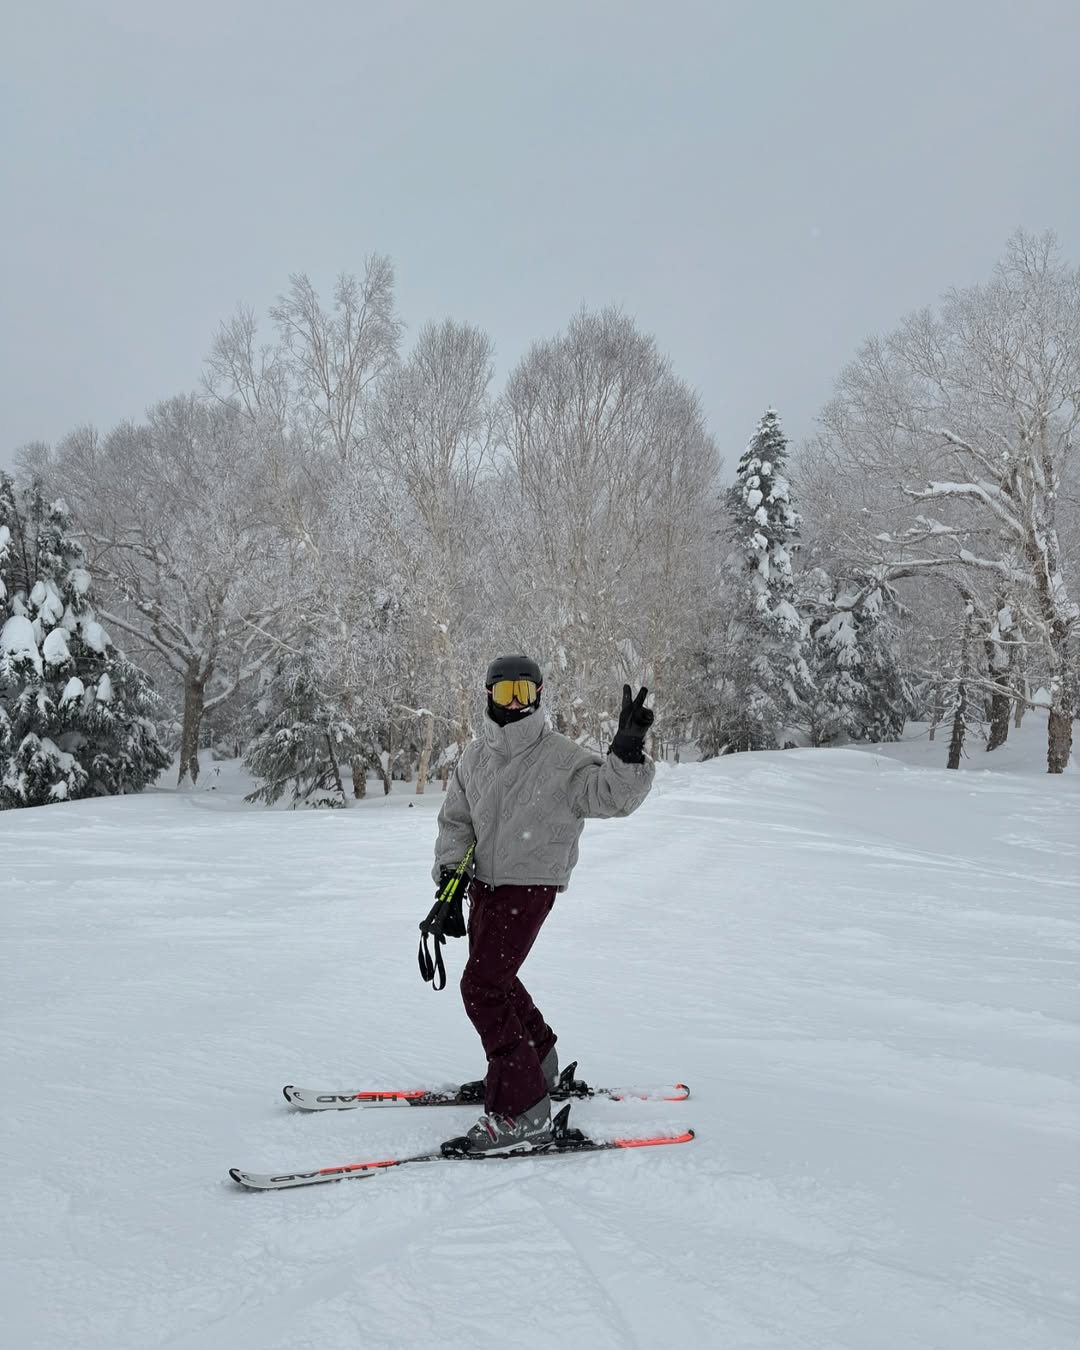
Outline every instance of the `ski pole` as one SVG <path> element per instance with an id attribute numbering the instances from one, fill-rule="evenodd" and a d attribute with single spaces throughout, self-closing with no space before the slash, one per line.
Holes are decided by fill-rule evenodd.
<path id="1" fill-rule="evenodd" d="M 425 982 L 430 982 L 435 991 L 445 988 L 446 976 L 441 948 L 445 941 L 444 929 L 451 906 L 458 894 L 475 850 L 475 841 L 469 847 L 454 873 L 447 881 L 428 916 L 419 925 L 421 933 L 418 951 L 418 962 L 421 975 Z M 430 935 L 434 941 L 434 961 L 427 947 L 427 940 Z"/>

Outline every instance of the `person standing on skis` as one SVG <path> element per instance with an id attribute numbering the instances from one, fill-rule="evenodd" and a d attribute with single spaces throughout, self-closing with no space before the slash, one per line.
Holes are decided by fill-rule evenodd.
<path id="1" fill-rule="evenodd" d="M 538 664 L 526 655 L 511 655 L 493 660 L 485 676 L 487 707 L 478 738 L 466 747 L 451 779 L 439 816 L 433 873 L 439 898 L 420 930 L 437 938 L 466 935 L 460 889 L 447 905 L 443 889 L 472 848 L 467 962 L 459 985 L 465 1010 L 480 1036 L 487 1059 L 486 1078 L 462 1087 L 462 1094 L 483 1101 L 484 1113 L 465 1136 L 444 1142 L 443 1152 L 504 1152 L 545 1146 L 552 1139 L 550 1090 L 559 1078 L 556 1037 L 517 976 L 559 892 L 565 890 L 578 857 L 578 842 L 586 819 L 627 816 L 643 802 L 653 783 L 654 764 L 644 753 L 644 740 L 655 714 L 644 706 L 647 688 L 634 696 L 625 685 L 618 730 L 606 757 L 595 755 L 549 727 L 540 712 L 543 678 Z"/>

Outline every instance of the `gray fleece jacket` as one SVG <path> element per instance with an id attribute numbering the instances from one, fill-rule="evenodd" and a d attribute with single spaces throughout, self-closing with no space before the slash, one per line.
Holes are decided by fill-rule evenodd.
<path id="1" fill-rule="evenodd" d="M 539 711 L 502 727 L 485 715 L 478 738 L 466 747 L 452 777 L 440 813 L 432 877 L 438 883 L 442 868 L 457 866 L 472 842 L 476 843 L 471 872 L 486 885 L 554 885 L 564 891 L 578 857 L 578 843 L 586 818 L 627 816 L 641 804 L 653 784 L 654 763 L 628 764 L 611 755 L 601 758 L 550 728 Z"/>

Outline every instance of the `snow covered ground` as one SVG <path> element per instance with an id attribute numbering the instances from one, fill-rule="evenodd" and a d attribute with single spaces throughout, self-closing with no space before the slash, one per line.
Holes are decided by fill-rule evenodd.
<path id="1" fill-rule="evenodd" d="M 583 1157 L 405 1169 L 309 1190 L 252 1195 L 231 1184 L 226 1168 L 300 1169 L 427 1148 L 472 1122 L 469 1112 L 392 1109 L 301 1117 L 283 1104 L 282 1083 L 339 1087 L 439 1085 L 483 1070 L 453 985 L 434 995 L 416 973 L 416 925 L 432 901 L 427 876 L 440 793 L 417 798 L 404 785 L 349 812 L 290 812 L 245 806 L 234 765 L 205 775 L 201 788 L 0 814 L 3 1118 L 0 1273 L 4 1345 L 16 1350 L 240 1350 L 508 1346 L 530 1348 L 772 1347 L 776 1350 L 1074 1350 L 1080 1342 L 1080 775 L 1045 776 L 1042 720 L 1032 717 L 994 764 L 974 749 L 962 773 L 945 772 L 943 744 L 760 754 L 660 769 L 654 794 L 631 820 L 587 825 L 580 866 L 526 966 L 526 979 L 584 1075 L 606 1083 L 690 1082 L 688 1103 L 575 1104 L 577 1123 L 612 1135 L 624 1124 L 699 1132 L 690 1145 Z M 448 965 L 460 972 L 464 944 L 452 945 Z"/>

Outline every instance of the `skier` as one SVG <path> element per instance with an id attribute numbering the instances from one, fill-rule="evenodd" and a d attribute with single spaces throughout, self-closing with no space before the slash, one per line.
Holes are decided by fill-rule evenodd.
<path id="1" fill-rule="evenodd" d="M 466 935 L 459 889 L 449 906 L 443 899 L 444 888 L 474 844 L 469 891 L 469 957 L 459 984 L 465 1009 L 481 1039 L 487 1059 L 486 1078 L 463 1086 L 462 1092 L 484 1102 L 484 1113 L 466 1135 L 444 1143 L 443 1152 L 496 1153 L 544 1146 L 552 1139 L 550 1090 L 558 1079 L 556 1038 L 517 975 L 553 905 L 556 893 L 565 890 L 578 856 L 578 842 L 586 818 L 627 816 L 641 804 L 651 788 L 655 766 L 644 754 L 644 740 L 655 714 L 643 705 L 648 691 L 643 686 L 635 698 L 625 685 L 618 729 L 606 758 L 598 757 L 549 727 L 540 712 L 543 678 L 537 662 L 521 654 L 493 660 L 486 673 L 487 709 L 478 738 L 466 748 L 452 777 L 440 814 L 433 873 L 439 899 L 420 928 L 437 937 Z"/>

